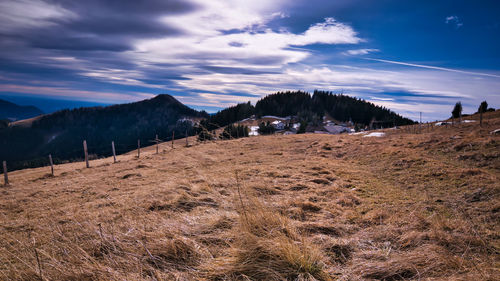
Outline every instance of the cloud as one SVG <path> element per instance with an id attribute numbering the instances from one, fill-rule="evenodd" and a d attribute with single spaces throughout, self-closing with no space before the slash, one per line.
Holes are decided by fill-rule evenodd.
<path id="1" fill-rule="evenodd" d="M 188 75 L 212 73 L 234 73 L 250 75 L 262 73 L 279 72 L 287 65 L 301 62 L 311 56 L 311 51 L 305 47 L 312 44 L 356 44 L 362 40 L 352 28 L 330 17 L 321 22 L 311 24 L 304 32 L 293 33 L 283 28 L 271 29 L 267 23 L 289 17 L 281 8 L 284 1 L 268 1 L 218 0 L 208 1 L 154 0 L 145 5 L 133 0 L 115 1 L 88 0 L 84 2 L 56 0 L 21 0 L 20 2 L 6 1 L 5 10 L 9 17 L 0 18 L 1 26 L 15 26 L 2 36 L 0 58 L 21 62 L 26 70 L 35 66 L 67 69 L 83 77 L 113 84 L 167 89 L 178 86 L 177 79 L 166 78 L 190 79 Z M 47 24 L 12 25 L 9 19 L 18 17 L 30 23 L 30 17 L 23 19 L 22 10 L 29 10 L 31 4 L 38 8 L 39 12 L 32 14 L 36 21 L 44 20 Z M 55 59 L 60 57 L 74 58 L 70 60 Z"/>
<path id="2" fill-rule="evenodd" d="M 193 26 L 194 34 L 189 34 L 179 37 L 170 37 L 159 39 L 148 39 L 138 41 L 130 55 L 145 63 L 151 61 L 174 64 L 209 65 L 220 67 L 282 67 L 288 64 L 300 62 L 309 56 L 310 52 L 305 49 L 294 49 L 293 46 L 305 46 L 313 44 L 355 44 L 362 41 L 351 27 L 336 21 L 332 18 L 326 18 L 324 22 L 311 25 L 305 32 L 297 34 L 286 31 L 277 31 L 269 29 L 264 29 L 256 33 L 249 27 L 265 24 L 265 17 L 255 17 L 254 22 L 250 20 L 252 16 L 242 16 L 242 21 L 238 22 L 229 15 L 224 21 L 224 12 L 218 18 L 219 23 L 227 20 L 227 24 L 233 23 L 235 28 L 241 28 L 242 30 L 228 34 L 221 31 L 215 32 L 211 29 L 198 35 L 199 31 L 206 28 L 206 26 Z M 226 25 L 226 29 L 235 30 L 230 25 Z M 185 14 L 182 19 L 191 22 Z M 207 18 L 213 18 L 210 13 Z M 213 25 L 218 26 L 218 22 Z"/>
<path id="3" fill-rule="evenodd" d="M 445 23 L 448 24 L 454 24 L 457 29 L 463 26 L 463 24 L 460 20 L 458 16 L 454 15 L 453 15 L 445 18 Z"/>
<path id="4" fill-rule="evenodd" d="M 363 40 L 357 37 L 357 33 L 349 26 L 342 23 L 337 22 L 333 17 L 327 17 L 323 23 L 317 23 L 311 26 L 307 31 L 302 34 L 292 36 L 291 41 L 291 45 L 305 46 L 305 45 L 321 43 L 322 44 L 357 44 Z"/>
<path id="5" fill-rule="evenodd" d="M 432 69 L 437 70 L 452 72 L 455 72 L 465 74 L 480 76 L 484 76 L 491 77 L 500 78 L 500 75 L 487 73 L 468 71 L 461 70 L 442 67 L 431 66 L 425 65 L 408 63 L 404 62 L 395 61 L 379 59 L 367 58 L 364 59 L 369 60 L 381 62 L 394 64 L 408 66 L 420 68 Z"/>
<path id="6" fill-rule="evenodd" d="M 49 3 L 39 0 L 18 0 L 14 1 L 0 1 L 0 9 L 3 13 L 0 13 L 0 30 L 2 33 L 6 33 L 33 28 L 47 27 L 55 25 L 54 20 L 65 21 L 76 17 L 76 14 L 69 10 L 64 8 L 59 5 Z"/>
<path id="7" fill-rule="evenodd" d="M 239 102 L 254 101 L 265 95 L 281 90 L 328 90 L 358 96 L 409 114 L 427 103 L 429 110 L 442 110 L 439 104 L 462 100 L 465 108 L 480 99 L 498 100 L 498 94 L 491 90 L 500 88 L 499 73 L 480 71 L 470 71 L 394 61 L 372 59 L 360 64 L 357 57 L 380 51 L 369 46 L 363 35 L 349 24 L 330 17 L 310 23 L 297 20 L 295 15 L 286 10 L 289 0 L 268 1 L 264 0 L 151 0 L 147 2 L 132 0 L 95 0 L 77 1 L 55 0 L 0 0 L 0 65 L 0 92 L 63 96 L 74 99 L 113 102 L 128 102 L 160 93 L 170 93 L 189 105 L 219 108 Z M 462 24 L 457 16 L 446 18 L 446 24 Z M 383 70 L 379 69 L 381 62 L 386 63 Z M 359 48 L 360 43 L 366 44 L 368 48 Z M 442 116 L 437 111 L 434 116 Z"/>
<path id="8" fill-rule="evenodd" d="M 320 67 L 289 67 L 278 73 L 265 73 L 253 75 L 214 73 L 187 75 L 189 80 L 177 81 L 182 88 L 187 88 L 205 93 L 209 92 L 216 96 L 228 97 L 233 100 L 224 100 L 224 105 L 250 100 L 246 97 L 234 98 L 234 93 L 251 93 L 259 97 L 278 91 L 295 90 L 301 90 L 312 91 L 316 89 L 332 91 L 338 93 L 342 92 L 349 95 L 364 98 L 377 104 L 386 106 L 408 116 L 417 116 L 419 111 L 426 112 L 425 120 L 434 120 L 448 117 L 448 109 L 457 101 L 462 101 L 466 110 L 474 110 L 480 100 L 487 97 L 498 97 L 495 89 L 500 86 L 500 80 L 494 77 L 487 76 L 478 80 L 470 75 L 458 72 L 445 72 L 434 69 L 415 70 L 411 68 L 407 69 L 379 70 L 374 63 L 373 68 L 365 67 L 336 66 Z M 196 105 L 214 106 L 214 103 L 193 92 L 194 97 L 186 102 L 196 101 Z M 487 100 L 496 100 L 491 98 Z"/>
<path id="9" fill-rule="evenodd" d="M 375 49 L 357 49 L 353 50 L 349 50 L 343 53 L 346 55 L 365 55 L 371 53 L 378 52 L 381 50 Z"/>
<path id="10" fill-rule="evenodd" d="M 0 92 L 7 93 L 39 94 L 50 97 L 71 99 L 77 96 L 79 101 L 83 101 L 103 103 L 113 103 L 117 100 L 120 100 L 124 102 L 130 102 L 154 97 L 156 95 L 150 94 L 142 94 L 138 93 L 130 94 L 119 93 L 113 92 L 97 91 L 77 90 L 65 87 L 59 87 L 23 86 L 12 84 L 0 84 Z"/>
<path id="11" fill-rule="evenodd" d="M 96 0 L 80 1 L 48 0 L 5 0 L 0 3 L 0 29 L 3 38 L 7 38 L 11 44 L 15 43 L 19 46 L 30 46 L 37 48 L 56 50 L 89 51 L 110 51 L 119 52 L 130 49 L 133 40 L 140 38 L 156 38 L 180 33 L 180 31 L 160 21 L 162 16 L 189 12 L 196 9 L 194 4 L 179 0 L 154 0 L 148 1 L 147 5 L 139 1 L 128 0 L 118 1 L 107 0 L 103 1 Z M 0 40 L 0 48 L 3 44 Z"/>

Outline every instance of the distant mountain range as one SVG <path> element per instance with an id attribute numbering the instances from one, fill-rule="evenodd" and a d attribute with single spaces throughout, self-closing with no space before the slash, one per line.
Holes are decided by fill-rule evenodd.
<path id="1" fill-rule="evenodd" d="M 403 117 L 387 109 L 362 100 L 343 95 L 337 95 L 327 92 L 315 91 L 312 95 L 306 92 L 297 91 L 272 94 L 259 100 L 254 107 L 251 103 L 243 103 L 220 111 L 212 115 L 189 108 L 170 95 L 159 95 L 154 98 L 134 103 L 63 110 L 31 119 L 14 122 L 5 128 L 0 127 L 0 160 L 8 160 L 10 170 L 47 165 L 48 161 L 48 154 L 52 154 L 55 162 L 80 160 L 83 156 L 83 140 L 87 141 L 89 153 L 94 157 L 111 156 L 111 142 L 115 141 L 116 153 L 120 154 L 137 148 L 137 139 L 143 146 L 150 145 L 156 134 L 162 140 L 170 140 L 174 131 L 176 138 L 194 134 L 203 127 L 212 130 L 236 122 L 254 115 L 258 117 L 265 115 L 284 116 L 292 116 L 301 122 L 314 126 L 326 115 L 341 122 L 349 121 L 358 126 L 390 127 L 388 126 L 414 124 L 412 120 Z M 42 113 L 32 108 L 32 115 L 24 115 L 26 119 Z M 198 121 L 201 126 L 196 127 L 192 124 Z"/>
<path id="2" fill-rule="evenodd" d="M 30 118 L 40 115 L 44 113 L 38 108 L 34 106 L 21 106 L 11 102 L 4 100 L 0 99 L 0 120 L 7 119 L 11 121 Z"/>

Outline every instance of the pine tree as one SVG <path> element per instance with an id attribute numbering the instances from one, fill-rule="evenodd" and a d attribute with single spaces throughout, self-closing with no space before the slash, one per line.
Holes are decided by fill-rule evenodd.
<path id="1" fill-rule="evenodd" d="M 263 135 L 267 135 L 272 134 L 275 132 L 275 129 L 269 121 L 266 123 L 262 122 L 259 124 L 259 128 L 258 130 L 259 134 Z"/>
<path id="2" fill-rule="evenodd" d="M 198 140 L 201 141 L 209 141 L 214 139 L 214 137 L 208 130 L 204 129 L 198 133 Z"/>
<path id="3" fill-rule="evenodd" d="M 303 119 L 300 123 L 299 130 L 298 128 L 297 134 L 302 134 L 306 132 L 306 127 L 307 129 L 308 122 L 304 120 Z"/>
<path id="4" fill-rule="evenodd" d="M 488 109 L 488 103 L 485 101 L 483 101 L 478 108 L 477 114 L 478 113 L 485 113 Z"/>
<path id="5" fill-rule="evenodd" d="M 454 107 L 453 111 L 452 112 L 452 117 L 455 118 L 460 118 L 462 113 L 462 107 L 461 102 L 457 102 Z"/>

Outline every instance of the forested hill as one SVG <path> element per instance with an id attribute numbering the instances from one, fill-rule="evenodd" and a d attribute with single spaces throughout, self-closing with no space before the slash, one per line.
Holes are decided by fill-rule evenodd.
<path id="1" fill-rule="evenodd" d="M 59 111 L 49 115 L 45 115 L 26 126 L 12 126 L 0 130 L 0 159 L 9 161 L 9 169 L 16 169 L 46 164 L 48 154 L 52 154 L 56 161 L 82 158 L 83 154 L 82 140 L 87 140 L 90 154 L 111 155 L 111 141 L 115 141 L 117 153 L 122 153 L 136 148 L 138 138 L 143 145 L 150 145 L 156 134 L 162 139 L 170 138 L 173 130 L 177 136 L 183 137 L 187 128 L 191 130 L 191 125 L 181 121 L 185 118 L 207 118 L 208 114 L 194 110 L 184 105 L 169 95 L 159 95 L 151 99 L 133 103 L 116 105 L 105 107 L 93 107 Z"/>
<path id="2" fill-rule="evenodd" d="M 369 125 L 373 120 L 384 126 L 403 125 L 413 124 L 415 122 L 399 115 L 384 107 L 379 106 L 361 99 L 345 95 L 322 91 L 314 91 L 312 97 L 309 93 L 299 91 L 297 92 L 279 92 L 265 97 L 257 102 L 255 108 L 255 112 L 257 116 L 270 115 L 282 116 L 299 115 L 317 115 L 321 117 L 327 114 L 339 121 L 344 122 L 351 121 L 356 124 L 363 125 Z"/>
<path id="3" fill-rule="evenodd" d="M 268 115 L 278 116 L 282 117 L 289 116 L 298 116 L 298 118 L 307 122 L 314 122 L 320 119 L 327 114 L 338 121 L 345 122 L 350 121 L 361 126 L 367 126 L 373 121 L 377 122 L 378 126 L 387 127 L 395 125 L 404 125 L 413 124 L 414 122 L 395 113 L 390 110 L 358 98 L 322 91 L 314 91 L 313 95 L 302 91 L 295 91 L 293 92 L 280 92 L 269 95 L 261 99 L 253 106 L 249 103 L 243 103 L 220 111 L 212 116 L 202 124 L 210 130 L 218 126 L 223 126 L 249 117 L 254 114 L 258 117 Z"/>
<path id="4" fill-rule="evenodd" d="M 29 118 L 37 116 L 43 114 L 41 110 L 34 106 L 21 106 L 4 100 L 0 99 L 0 120 L 5 119 L 16 120 Z"/>
<path id="5" fill-rule="evenodd" d="M 341 122 L 351 121 L 359 126 L 369 125 L 373 121 L 377 121 L 377 127 L 412 124 L 412 120 L 403 117 L 387 109 L 359 99 L 343 95 L 336 95 L 329 92 L 315 91 L 312 95 L 306 92 L 297 91 L 295 92 L 280 92 L 264 97 L 253 106 L 249 102 L 230 107 L 210 116 L 205 112 L 199 112 L 184 105 L 169 95 L 159 95 L 151 99 L 133 103 L 101 107 L 91 107 L 60 111 L 28 121 L 23 121 L 5 128 L 0 127 L 0 160 L 8 160 L 10 170 L 44 165 L 48 163 L 48 154 L 52 154 L 56 163 L 65 160 L 77 160 L 83 157 L 83 140 L 87 140 L 89 153 L 98 156 L 108 156 L 112 154 L 110 144 L 113 140 L 118 154 L 136 149 L 138 138 L 143 145 L 150 145 L 156 134 L 163 140 L 169 140 L 174 130 L 176 137 L 184 137 L 186 130 L 193 135 L 198 128 L 193 128 L 189 122 L 185 122 L 183 118 L 195 118 L 204 119 L 200 124 L 210 130 L 236 122 L 254 115 L 258 117 L 266 115 L 283 116 L 297 116 L 300 122 L 315 125 L 320 124 L 322 116 L 328 115 Z"/>

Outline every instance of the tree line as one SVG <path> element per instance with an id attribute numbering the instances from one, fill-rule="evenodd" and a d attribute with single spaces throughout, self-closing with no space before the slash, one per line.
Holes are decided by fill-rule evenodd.
<path id="1" fill-rule="evenodd" d="M 350 121 L 359 126 L 368 126 L 375 120 L 378 124 L 383 127 L 406 125 L 414 124 L 415 122 L 399 115 L 384 107 L 379 106 L 361 99 L 341 94 L 335 94 L 331 92 L 323 91 L 314 91 L 312 95 L 310 93 L 302 91 L 289 91 L 285 92 L 279 92 L 267 96 L 261 99 L 253 106 L 250 102 L 246 103 L 242 103 L 225 109 L 218 112 L 200 123 L 206 130 L 212 130 L 250 117 L 254 115 L 258 118 L 268 115 L 281 117 L 292 116 L 296 116 L 300 122 L 307 123 L 316 124 L 320 123 L 326 114 L 341 122 L 346 122 Z"/>

